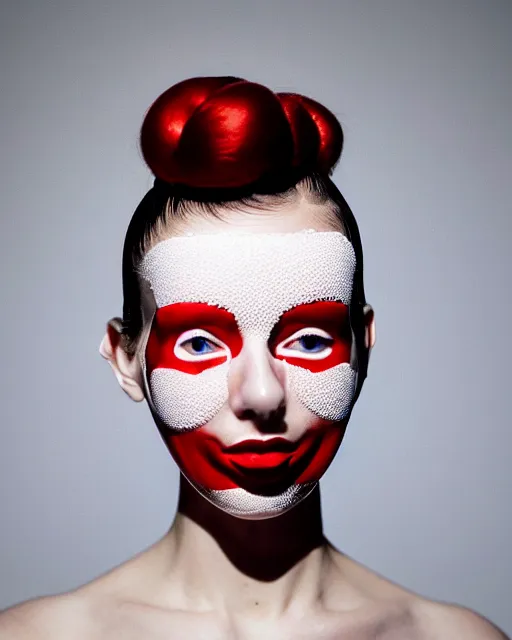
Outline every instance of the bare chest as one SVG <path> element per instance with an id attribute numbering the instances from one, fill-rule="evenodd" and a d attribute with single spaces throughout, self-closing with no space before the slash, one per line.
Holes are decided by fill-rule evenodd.
<path id="1" fill-rule="evenodd" d="M 186 612 L 158 613 L 153 614 L 113 616 L 110 620 L 104 620 L 100 627 L 89 637 L 83 640 L 263 640 L 420 640 L 407 617 L 394 614 L 377 616 L 327 614 L 315 616 L 308 615 L 294 620 L 282 620 L 271 622 L 260 620 L 247 621 L 237 624 L 224 622 L 213 614 L 195 614 Z"/>

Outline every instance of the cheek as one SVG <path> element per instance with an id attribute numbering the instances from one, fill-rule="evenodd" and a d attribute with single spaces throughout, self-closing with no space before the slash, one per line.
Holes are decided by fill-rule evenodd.
<path id="1" fill-rule="evenodd" d="M 346 422 L 334 424 L 328 424 L 310 432 L 312 454 L 308 465 L 297 479 L 297 484 L 302 484 L 310 482 L 319 481 L 324 474 L 334 458 L 342 441 L 345 432 Z"/>
<path id="2" fill-rule="evenodd" d="M 313 372 L 301 366 L 296 366 L 286 363 L 290 388 L 301 403 L 310 411 L 324 420 L 339 421 L 349 416 L 355 394 L 356 378 L 356 373 L 348 363 L 343 363 L 323 371 Z"/>
<path id="3" fill-rule="evenodd" d="M 222 465 L 222 445 L 214 436 L 207 434 L 202 428 L 185 433 L 167 433 L 164 438 L 169 450 L 181 471 L 189 479 L 203 487 L 215 490 L 233 489 L 239 487 L 227 474 Z"/>
<path id="4" fill-rule="evenodd" d="M 212 420 L 227 400 L 228 396 L 227 377 L 229 364 L 227 362 L 197 374 L 192 374 L 172 369 L 157 368 L 151 372 L 148 380 L 153 406 L 159 418 L 172 430 L 181 431 L 196 429 Z"/>

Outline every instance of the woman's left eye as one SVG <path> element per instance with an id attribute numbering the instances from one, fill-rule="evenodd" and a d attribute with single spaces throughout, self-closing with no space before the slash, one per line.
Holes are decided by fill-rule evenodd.
<path id="1" fill-rule="evenodd" d="M 308 353 L 319 353 L 331 346 L 333 341 L 332 339 L 312 334 L 308 334 L 296 339 L 285 347 L 288 349 L 292 349 Z"/>

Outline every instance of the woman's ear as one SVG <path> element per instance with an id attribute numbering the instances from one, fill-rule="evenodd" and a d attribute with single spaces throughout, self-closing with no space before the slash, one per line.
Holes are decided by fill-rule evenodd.
<path id="1" fill-rule="evenodd" d="M 100 353 L 109 363 L 121 387 L 129 396 L 134 401 L 139 402 L 144 399 L 144 395 L 141 366 L 139 360 L 136 356 L 127 354 L 124 347 L 122 332 L 122 322 L 120 318 L 113 318 L 108 322 L 106 332 L 99 348 Z"/>
<path id="2" fill-rule="evenodd" d="M 375 315 L 373 309 L 370 305 L 365 305 L 363 309 L 364 320 L 365 324 L 365 346 L 371 353 L 371 349 L 374 347 L 376 339 L 375 324 Z"/>

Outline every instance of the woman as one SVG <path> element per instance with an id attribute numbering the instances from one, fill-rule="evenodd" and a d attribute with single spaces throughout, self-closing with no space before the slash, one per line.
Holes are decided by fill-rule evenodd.
<path id="1" fill-rule="evenodd" d="M 343 132 L 334 115 L 317 102 L 296 94 L 275 94 L 263 86 L 234 77 L 202 77 L 183 81 L 163 93 L 148 111 L 141 130 L 141 148 L 156 182 L 137 208 L 127 232 L 123 259 L 124 317 L 111 319 L 100 348 L 125 392 L 135 401 L 146 399 L 163 440 L 182 471 L 178 512 L 170 530 L 161 540 L 135 558 L 71 593 L 35 600 L 10 609 L 0 619 L 1 638 L 271 638 L 435 638 L 496 639 L 505 637 L 486 620 L 467 610 L 428 601 L 389 582 L 335 550 L 323 536 L 318 482 L 336 453 L 365 378 L 370 351 L 375 341 L 374 315 L 364 296 L 362 250 L 357 224 L 347 204 L 329 177 L 342 152 Z"/>

